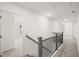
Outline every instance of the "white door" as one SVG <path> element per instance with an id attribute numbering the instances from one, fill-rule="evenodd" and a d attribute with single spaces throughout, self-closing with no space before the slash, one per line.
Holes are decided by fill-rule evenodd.
<path id="1" fill-rule="evenodd" d="M 13 14 L 12 14 L 8 12 L 0 11 L 0 17 L 1 15 L 0 22 L 0 35 L 3 37 L 0 38 L 1 44 L 0 42 L 1 46 L 0 44 L 1 48 L 1 52 L 7 51 L 8 50 L 14 48 L 14 41 L 15 37 L 14 33 L 15 35 L 14 29 L 15 31 L 14 26 L 14 18 Z"/>
<path id="2" fill-rule="evenodd" d="M 73 39 L 73 23 L 71 22 L 67 22 L 65 23 L 64 24 L 64 38 L 67 39 Z"/>

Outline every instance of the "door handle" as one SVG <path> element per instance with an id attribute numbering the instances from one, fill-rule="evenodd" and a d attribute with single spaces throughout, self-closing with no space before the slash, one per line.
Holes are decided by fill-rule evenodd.
<path id="1" fill-rule="evenodd" d="M 1 38 L 2 38 L 1 34 L 0 37 Z"/>

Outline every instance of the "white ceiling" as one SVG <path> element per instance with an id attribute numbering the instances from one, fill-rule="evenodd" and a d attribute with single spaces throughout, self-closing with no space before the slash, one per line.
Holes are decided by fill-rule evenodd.
<path id="1" fill-rule="evenodd" d="M 79 3 L 77 2 L 72 2 L 74 3 L 68 2 L 18 2 L 14 3 L 16 4 L 30 10 L 41 15 L 42 16 L 55 20 L 53 19 L 59 19 L 68 18 L 72 17 L 73 13 L 72 15 L 72 10 L 73 10 L 77 11 L 73 14 L 76 15 L 77 15 L 79 10 L 78 7 L 79 9 Z M 49 18 L 48 15 L 48 14 L 50 14 Z"/>

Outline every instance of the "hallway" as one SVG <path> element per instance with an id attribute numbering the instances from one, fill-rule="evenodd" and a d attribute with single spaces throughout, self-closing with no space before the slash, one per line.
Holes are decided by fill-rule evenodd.
<path id="1" fill-rule="evenodd" d="M 55 55 L 54 57 L 78 57 L 78 51 L 77 44 L 76 40 L 72 40 L 68 39 L 70 40 L 64 40 L 64 42 L 62 46 Z"/>
<path id="2" fill-rule="evenodd" d="M 4 2 L 6 3 L 2 2 L 0 4 L 0 43 L 1 41 L 0 48 L 0 55 L 3 57 L 34 57 L 51 57 L 51 55 L 55 55 L 52 57 L 78 57 L 79 50 L 79 42 L 76 41 L 79 41 L 79 2 L 61 2 Z M 54 52 L 56 52 L 57 51 L 56 55 Z M 74 37 L 75 39 L 72 38 Z"/>

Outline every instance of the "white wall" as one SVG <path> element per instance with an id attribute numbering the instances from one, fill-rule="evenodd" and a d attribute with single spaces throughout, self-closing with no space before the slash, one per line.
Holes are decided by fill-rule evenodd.
<path id="1" fill-rule="evenodd" d="M 77 43 L 78 51 L 78 57 L 79 55 L 79 14 L 78 14 L 76 19 L 78 20 L 74 23 L 74 39 L 77 39 Z"/>
<path id="2" fill-rule="evenodd" d="M 76 30 L 75 34 L 76 33 L 77 42 L 78 50 L 78 57 L 79 55 L 79 15 L 78 15 L 76 27 L 75 32 Z"/>
<path id="3" fill-rule="evenodd" d="M 37 41 L 38 40 L 37 37 L 42 36 L 44 38 L 46 38 L 52 36 L 52 32 L 57 32 L 62 30 L 60 29 L 59 31 L 59 27 L 61 27 L 58 22 L 51 20 L 36 14 L 35 13 L 28 10 L 25 10 L 25 9 L 13 4 L 9 3 L 0 3 L 0 10 L 3 10 L 13 13 L 15 17 L 15 25 L 16 33 L 15 31 L 16 34 L 15 47 L 22 46 L 22 39 L 23 41 L 23 45 L 25 54 L 24 52 L 25 55 L 27 51 L 27 53 L 35 54 L 35 52 L 37 56 L 36 50 L 37 52 L 38 47 L 37 49 L 37 45 L 30 41 L 29 40 L 29 39 L 24 36 L 27 34 L 29 35 Z M 22 24 L 22 34 L 19 34 L 19 29 L 18 25 L 21 24 Z"/>
<path id="4" fill-rule="evenodd" d="M 0 45 L 0 56 L 1 54 L 1 44 Z M 1 27 L 1 17 L 0 19 L 0 29 Z M 0 30 L 0 36 L 1 34 L 1 28 Z M 0 37 L 0 41 L 1 43 L 1 38 Z M 0 13 L 0 15 L 1 15 L 1 14 Z"/>
<path id="5" fill-rule="evenodd" d="M 77 24 L 75 22 L 74 27 L 74 39 L 77 39 Z"/>

